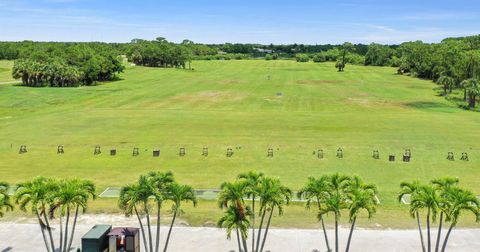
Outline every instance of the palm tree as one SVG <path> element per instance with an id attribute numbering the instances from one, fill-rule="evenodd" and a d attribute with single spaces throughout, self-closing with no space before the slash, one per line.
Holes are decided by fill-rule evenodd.
<path id="1" fill-rule="evenodd" d="M 348 186 L 351 178 L 347 176 L 336 173 L 328 177 L 327 183 L 328 187 L 327 194 L 321 207 L 318 216 L 320 218 L 324 215 L 333 212 L 335 219 L 335 251 L 338 252 L 339 250 L 339 241 L 338 228 L 339 222 L 341 215 L 341 211 L 347 208 L 348 206 L 346 202 L 346 194 L 345 190 Z"/>
<path id="2" fill-rule="evenodd" d="M 250 224 L 247 216 L 251 213 L 248 208 L 243 210 L 239 209 L 236 205 L 229 205 L 223 217 L 219 219 L 217 225 L 222 228 L 225 228 L 227 232 L 227 239 L 231 239 L 231 232 L 236 229 L 237 243 L 239 252 L 243 251 L 247 252 L 246 244 L 246 240 L 248 235 L 248 231 Z M 241 244 L 240 239 L 242 239 L 243 243 L 243 249 Z"/>
<path id="3" fill-rule="evenodd" d="M 440 198 L 437 190 L 432 186 L 420 186 L 418 193 L 412 196 L 411 204 L 411 208 L 413 211 L 417 211 L 426 207 L 427 211 L 427 252 L 431 252 L 431 242 L 430 225 L 431 221 L 435 221 L 439 207 Z"/>
<path id="4" fill-rule="evenodd" d="M 410 183 L 408 182 L 403 182 L 400 184 L 401 190 L 398 196 L 398 201 L 402 203 L 403 197 L 409 194 L 410 198 L 416 197 L 420 189 L 421 185 L 419 181 L 414 181 Z M 423 252 L 425 252 L 426 251 L 423 234 L 420 221 L 419 210 L 415 208 L 413 208 L 411 204 L 410 207 L 410 213 L 412 217 L 416 219 L 419 232 L 422 249 Z"/>
<path id="5" fill-rule="evenodd" d="M 157 210 L 156 233 L 155 251 L 158 252 L 160 248 L 160 217 L 161 217 L 160 213 L 163 202 L 165 200 L 167 192 L 167 188 L 174 182 L 173 172 L 169 171 L 164 173 L 160 172 L 151 172 L 147 175 L 152 185 L 153 193 L 153 197 L 155 198 Z"/>
<path id="6" fill-rule="evenodd" d="M 22 211 L 27 211 L 27 206 L 30 205 L 32 211 L 36 216 L 40 226 L 45 245 L 48 252 L 55 251 L 55 246 L 53 237 L 47 214 L 47 209 L 51 202 L 51 194 L 59 189 L 56 181 L 42 177 L 38 177 L 28 182 L 18 184 L 14 197 L 16 202 Z M 47 240 L 45 230 L 49 231 L 48 232 L 50 243 Z"/>
<path id="7" fill-rule="evenodd" d="M 452 88 L 455 86 L 455 79 L 451 77 L 444 75 L 443 75 L 437 80 L 437 84 L 442 85 L 444 90 L 444 96 L 447 96 L 447 89 L 451 93 Z"/>
<path id="8" fill-rule="evenodd" d="M 355 176 L 349 181 L 349 185 L 346 189 L 347 195 L 349 214 L 349 219 L 351 223 L 351 226 L 348 239 L 346 248 L 346 252 L 348 252 L 350 248 L 351 240 L 357 218 L 360 211 L 365 210 L 368 214 L 369 220 L 373 216 L 376 211 L 376 206 L 378 203 L 376 198 L 377 190 L 376 186 L 372 184 L 365 184 L 359 177 Z"/>
<path id="9" fill-rule="evenodd" d="M 321 203 L 324 199 L 327 194 L 328 185 L 327 184 L 328 176 L 323 176 L 317 179 L 313 177 L 309 177 L 307 182 L 305 186 L 297 192 L 297 197 L 306 200 L 306 208 L 309 209 L 312 203 L 317 205 L 318 209 L 321 209 Z M 330 252 L 331 250 L 325 225 L 323 215 L 319 216 L 319 217 L 324 235 L 325 243 L 326 241 L 327 251 Z"/>
<path id="10" fill-rule="evenodd" d="M 8 194 L 9 184 L 4 182 L 0 182 L 0 217 L 3 217 L 4 215 L 4 209 L 5 211 L 9 211 L 13 210 L 13 206 L 10 201 L 10 197 Z"/>
<path id="11" fill-rule="evenodd" d="M 252 212 L 251 218 L 252 232 L 252 249 L 254 248 L 255 244 L 255 202 L 256 198 L 258 195 L 258 188 L 262 178 L 265 176 L 262 172 L 251 171 L 249 172 L 238 175 L 238 179 L 240 179 L 244 181 L 246 187 L 245 190 L 245 195 L 250 198 L 252 202 L 251 206 Z"/>
<path id="12" fill-rule="evenodd" d="M 460 179 L 456 178 L 444 178 L 440 179 L 432 180 L 432 184 L 435 186 L 439 193 L 441 198 L 440 203 L 439 201 L 440 217 L 435 248 L 435 252 L 438 252 L 440 248 L 440 241 L 442 229 L 442 227 L 444 219 L 444 213 L 446 209 L 447 199 L 447 191 L 452 187 L 458 185 Z"/>
<path id="13" fill-rule="evenodd" d="M 171 183 L 167 188 L 167 199 L 173 202 L 172 208 L 173 216 L 170 226 L 165 245 L 164 252 L 166 252 L 174 223 L 178 213 L 179 214 L 182 213 L 181 204 L 183 202 L 192 202 L 194 207 L 197 205 L 197 201 L 194 190 L 191 186 L 186 185 L 182 185 L 175 183 Z"/>
<path id="14" fill-rule="evenodd" d="M 222 209 L 227 208 L 226 216 L 230 219 L 235 217 L 238 225 L 237 230 L 237 238 L 240 246 L 240 237 L 238 234 L 238 229 L 241 229 L 246 224 L 250 225 L 250 222 L 243 220 L 251 213 L 248 207 L 245 206 L 244 198 L 246 190 L 246 182 L 237 181 L 232 183 L 230 182 L 226 182 L 221 185 L 221 192 L 219 193 L 218 200 L 219 207 Z M 242 243 L 244 246 L 244 250 L 247 251 L 246 239 L 247 239 L 249 226 L 247 226 L 244 236 L 242 230 Z M 227 227 L 227 238 L 229 238 L 228 232 L 230 231 Z"/>
<path id="15" fill-rule="evenodd" d="M 218 203 L 220 208 L 227 208 L 229 204 L 231 204 L 244 208 L 244 198 L 246 190 L 246 183 L 238 181 L 234 182 L 227 182 L 223 183 L 220 187 L 221 191 L 219 194 L 218 199 Z"/>
<path id="16" fill-rule="evenodd" d="M 260 252 L 263 252 L 272 218 L 275 208 L 277 208 L 279 216 L 283 214 L 283 206 L 289 204 L 290 200 L 292 196 L 292 191 L 287 187 L 282 185 L 279 179 L 268 178 L 264 178 L 260 184 L 259 189 L 259 194 L 261 206 L 260 212 L 263 208 L 262 218 L 262 222 L 266 211 L 269 211 L 269 216 L 265 230 L 265 231 L 260 249 Z M 256 251 L 259 252 L 258 247 L 260 239 L 260 231 L 259 233 L 257 241 L 257 246 Z M 260 223 L 259 231 L 262 229 L 262 225 Z"/>
<path id="17" fill-rule="evenodd" d="M 124 212 L 128 217 L 133 213 L 135 213 L 139 223 L 141 229 L 144 246 L 146 252 L 153 251 L 148 249 L 149 247 L 146 238 L 145 230 L 140 214 L 139 209 L 144 210 L 148 208 L 148 201 L 151 194 L 148 187 L 139 183 L 138 184 L 123 186 L 120 192 L 119 203 L 120 209 L 124 210 Z M 144 213 L 148 215 L 148 210 Z M 151 241 L 151 234 L 149 237 Z M 143 181 L 142 179 L 138 181 Z"/>
<path id="18" fill-rule="evenodd" d="M 462 84 L 463 87 L 465 87 L 466 93 L 468 95 L 469 105 L 470 108 L 475 108 L 476 104 L 476 99 L 479 95 L 480 97 L 480 82 L 478 79 L 472 78 L 473 79 L 468 79 L 463 81 Z"/>
<path id="19" fill-rule="evenodd" d="M 57 210 L 60 212 L 59 217 L 61 221 L 65 215 L 65 234 L 60 233 L 60 246 L 59 251 L 64 252 L 70 251 L 75 231 L 78 216 L 80 208 L 84 212 L 86 209 L 89 198 L 96 199 L 95 186 L 91 181 L 77 179 L 63 180 L 58 183 L 58 190 L 51 193 L 52 206 L 50 209 L 50 218 L 52 218 Z M 69 236 L 69 225 L 71 214 L 71 210 L 75 209 L 73 224 L 71 229 L 71 233 Z M 59 230 L 63 230 L 62 226 Z"/>
<path id="20" fill-rule="evenodd" d="M 447 232 L 442 248 L 441 252 L 445 251 L 451 232 L 458 222 L 462 212 L 470 212 L 474 214 L 477 222 L 480 220 L 480 203 L 476 196 L 472 192 L 458 188 L 454 187 L 448 189 L 445 195 L 447 200 L 446 209 L 446 221 L 451 222 L 450 226 Z"/>

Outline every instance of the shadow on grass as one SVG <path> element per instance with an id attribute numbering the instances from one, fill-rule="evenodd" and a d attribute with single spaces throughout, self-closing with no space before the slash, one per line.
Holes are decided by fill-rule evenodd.
<path id="1" fill-rule="evenodd" d="M 414 102 L 406 103 L 405 105 L 412 108 L 416 109 L 425 110 L 429 110 L 442 112 L 446 112 L 450 113 L 455 112 L 456 108 L 443 103 L 435 102 L 431 102 L 417 101 L 419 102 Z"/>
<path id="2" fill-rule="evenodd" d="M 91 87 L 107 85 L 107 84 L 114 83 L 119 81 L 123 81 L 125 79 L 118 77 L 115 78 L 111 80 L 98 82 L 87 85 L 71 86 L 63 87 L 59 87 L 55 86 L 53 87 L 45 85 L 39 86 L 28 86 L 23 84 L 22 82 L 15 83 L 11 86 L 30 88 L 63 88 L 72 88 L 87 87 Z"/>

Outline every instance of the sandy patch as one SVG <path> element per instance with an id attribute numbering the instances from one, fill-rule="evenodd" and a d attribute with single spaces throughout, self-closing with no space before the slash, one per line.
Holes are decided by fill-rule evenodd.
<path id="1" fill-rule="evenodd" d="M 326 84 L 330 84 L 345 83 L 345 81 L 335 80 L 298 80 L 297 82 L 298 84 L 307 85 L 315 85 Z"/>
<path id="2" fill-rule="evenodd" d="M 183 94 L 174 96 L 166 100 L 165 102 L 168 103 L 189 102 L 194 103 L 201 102 L 218 103 L 228 101 L 239 101 L 245 99 L 248 95 L 244 93 L 225 91 L 204 91 L 195 93 L 187 94 Z"/>

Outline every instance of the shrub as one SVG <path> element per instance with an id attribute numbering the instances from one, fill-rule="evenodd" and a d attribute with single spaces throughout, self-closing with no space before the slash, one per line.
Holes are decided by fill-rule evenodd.
<path id="1" fill-rule="evenodd" d="M 313 62 L 318 63 L 322 62 L 326 62 L 326 58 L 325 55 L 324 55 L 320 53 L 319 53 L 315 55 L 314 54 L 313 61 Z"/>
<path id="2" fill-rule="evenodd" d="M 306 54 L 296 54 L 296 61 L 299 62 L 309 62 L 310 59 L 308 55 Z"/>

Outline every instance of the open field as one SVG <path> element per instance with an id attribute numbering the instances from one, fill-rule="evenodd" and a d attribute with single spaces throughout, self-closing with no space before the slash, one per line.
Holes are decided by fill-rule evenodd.
<path id="1" fill-rule="evenodd" d="M 13 66 L 13 61 L 0 60 L 0 84 L 7 82 L 10 82 L 15 81 L 11 76 L 11 69 Z"/>
<path id="2" fill-rule="evenodd" d="M 454 176 L 461 178 L 462 185 L 480 194 L 478 179 L 480 175 L 480 113 L 461 110 L 436 94 L 433 82 L 397 75 L 395 68 L 348 66 L 345 73 L 338 73 L 331 64 L 298 63 L 291 61 L 253 61 L 210 61 L 194 62 L 195 71 L 136 67 L 128 68 L 122 76 L 122 80 L 91 87 L 57 89 L 53 88 L 29 88 L 11 85 L 0 85 L 0 180 L 16 183 L 40 175 L 56 177 L 81 177 L 93 180 L 98 186 L 98 193 L 111 186 L 120 186 L 132 182 L 141 174 L 151 170 L 173 170 L 179 182 L 191 184 L 196 188 L 217 188 L 221 182 L 233 179 L 238 173 L 256 169 L 279 178 L 295 190 L 302 186 L 307 177 L 336 172 L 361 175 L 367 182 L 378 184 L 381 205 L 376 218 L 372 221 L 362 220 L 360 226 L 381 228 L 390 227 L 413 227 L 414 221 L 409 218 L 406 208 L 394 201 L 401 181 L 416 179 L 427 181 L 435 177 Z M 312 227 L 316 225 L 315 213 L 306 211 L 299 203 L 287 209 L 284 217 L 274 220 L 274 225 L 286 227 Z M 197 209 L 187 208 L 183 218 L 194 225 L 204 225 L 215 221 L 221 213 L 214 201 L 201 201 Z M 101 199 L 92 205 L 91 212 L 117 212 L 115 199 Z M 412 150 L 412 163 L 402 163 L 400 156 L 406 148 Z M 325 159 L 321 160 L 311 153 L 318 149 L 324 149 Z M 103 155 L 93 157 L 94 145 L 102 146 Z M 161 148 L 161 158 L 153 158 L 150 151 L 155 148 Z M 469 152 L 470 162 L 458 161 L 463 151 Z M 345 158 L 335 159 L 336 149 L 343 147 Z M 447 151 L 455 152 L 456 162 L 446 161 Z M 65 155 L 56 155 L 56 149 L 59 144 L 65 145 Z M 20 156 L 17 149 L 23 144 L 27 145 L 28 153 Z M 371 159 L 373 149 L 379 149 L 381 160 Z M 387 159 L 387 154 L 397 154 L 397 162 L 391 164 Z M 226 157 L 226 147 L 232 147 L 236 153 L 230 158 Z M 114 157 L 108 156 L 108 149 L 117 148 L 118 155 Z M 139 157 L 132 157 L 132 147 L 140 147 Z M 209 157 L 201 156 L 203 146 L 209 146 Z M 186 156 L 180 158 L 177 153 L 182 146 L 186 148 Z M 268 148 L 274 148 L 274 158 L 266 158 Z M 0 82 L 9 81 L 8 76 L 0 72 Z M 463 226 L 479 227 L 468 220 Z M 0 62 L 0 71 L 8 63 Z"/>

